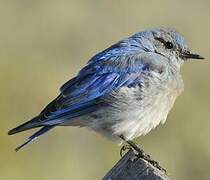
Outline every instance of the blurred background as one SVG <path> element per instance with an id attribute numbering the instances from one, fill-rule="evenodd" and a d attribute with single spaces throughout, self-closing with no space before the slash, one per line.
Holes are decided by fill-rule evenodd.
<path id="1" fill-rule="evenodd" d="M 210 50 L 210 20 L 210 1 L 206 0 L 178 0 L 174 1 L 166 0 L 159 1 L 143 0 L 122 1 L 74 0 L 38 0 L 34 1 L 20 0 L 0 0 L 0 78 L 1 86 L 0 109 L 1 116 L 0 131 L 0 179 L 9 180 L 58 180 L 74 179 L 83 180 L 98 180 L 120 159 L 118 146 L 95 133 L 82 128 L 62 127 L 56 128 L 20 152 L 15 153 L 14 148 L 25 140 L 33 131 L 22 133 L 15 136 L 7 136 L 7 131 L 34 116 L 59 93 L 58 88 L 66 81 L 75 75 L 91 56 L 109 46 L 113 43 L 136 32 L 155 27 L 174 27 L 183 35 L 192 49 L 207 58 L 202 62 L 188 62 L 182 69 L 182 74 L 185 81 L 185 92 L 177 100 L 174 107 L 170 113 L 166 124 L 157 128 L 147 135 L 136 140 L 143 148 L 167 170 L 172 179 L 187 180 L 210 179 L 210 79 Z"/>

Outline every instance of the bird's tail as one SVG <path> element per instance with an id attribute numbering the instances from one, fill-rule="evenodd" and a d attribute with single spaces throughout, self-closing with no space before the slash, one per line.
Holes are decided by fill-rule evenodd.
<path id="1" fill-rule="evenodd" d="M 45 126 L 43 127 L 38 131 L 28 138 L 28 140 L 24 143 L 16 148 L 15 149 L 16 153 L 18 151 L 25 146 L 37 139 L 37 138 L 45 133 L 54 127 L 55 126 Z"/>
<path id="2" fill-rule="evenodd" d="M 9 130 L 8 135 L 12 135 L 20 132 L 34 128 L 40 127 L 44 125 L 42 124 L 41 124 L 39 120 L 41 118 L 38 116 L 29 121 L 24 123 L 24 124 L 19 125 L 19 126 L 14 128 L 14 129 Z"/>
<path id="3" fill-rule="evenodd" d="M 40 122 L 40 117 L 38 116 L 29 121 L 15 128 L 10 130 L 8 133 L 8 135 L 12 135 L 23 131 L 35 128 L 42 127 L 41 129 L 31 136 L 29 137 L 27 141 L 15 149 L 15 151 L 21 150 L 20 149 L 33 141 L 54 127 L 53 125 L 44 125 L 41 123 Z"/>

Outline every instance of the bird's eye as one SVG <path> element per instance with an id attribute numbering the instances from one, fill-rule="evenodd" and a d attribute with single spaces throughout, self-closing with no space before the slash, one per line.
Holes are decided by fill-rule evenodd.
<path id="1" fill-rule="evenodd" d="M 164 43 L 166 44 L 164 44 L 167 49 L 172 49 L 173 47 L 173 43 L 172 43 L 168 41 L 166 42 Z"/>

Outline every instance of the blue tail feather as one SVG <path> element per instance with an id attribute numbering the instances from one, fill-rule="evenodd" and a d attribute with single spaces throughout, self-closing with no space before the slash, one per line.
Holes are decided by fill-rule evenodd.
<path id="1" fill-rule="evenodd" d="M 42 135 L 54 127 L 55 126 L 45 126 L 42 128 L 31 136 L 30 136 L 26 142 L 19 146 L 15 149 L 16 152 L 20 150 L 22 148 L 29 144 L 35 140 L 40 136 Z"/>

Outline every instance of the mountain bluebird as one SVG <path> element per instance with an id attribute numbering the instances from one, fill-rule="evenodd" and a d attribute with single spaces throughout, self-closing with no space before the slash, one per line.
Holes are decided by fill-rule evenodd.
<path id="1" fill-rule="evenodd" d="M 135 149 L 139 149 L 131 140 L 141 135 L 145 135 L 159 124 L 165 123 L 168 114 L 174 103 L 176 98 L 180 95 L 184 87 L 182 78 L 180 74 L 180 66 L 189 59 L 204 59 L 200 55 L 192 53 L 189 49 L 183 37 L 173 29 L 153 29 L 146 31 L 137 33 L 120 41 L 108 48 L 92 57 L 84 68 L 82 68 L 76 76 L 64 84 L 60 89 L 60 95 L 56 98 L 43 109 L 40 114 L 35 117 L 31 120 L 9 131 L 9 135 L 34 128 L 42 128 L 30 137 L 27 141 L 16 149 L 16 151 L 45 133 L 57 126 L 72 126 L 87 127 L 120 144 L 125 141 Z"/>

